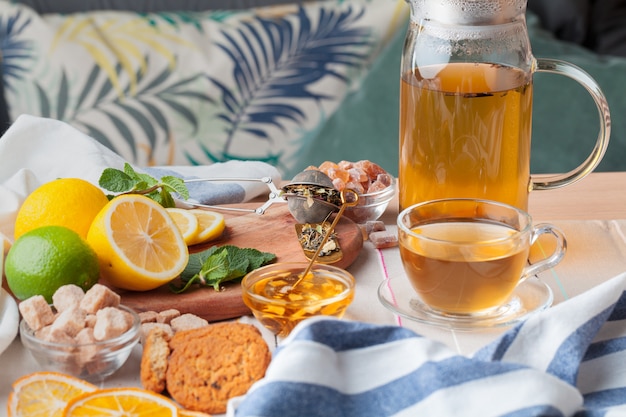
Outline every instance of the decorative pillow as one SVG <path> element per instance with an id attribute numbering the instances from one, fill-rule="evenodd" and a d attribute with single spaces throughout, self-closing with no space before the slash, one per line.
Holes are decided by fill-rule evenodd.
<path id="1" fill-rule="evenodd" d="M 185 11 L 201 11 L 221 9 L 242 9 L 288 3 L 293 2 L 291 0 L 172 0 L 57 0 L 9 0 L 12 2 L 27 5 L 35 10 L 39 13 L 69 13 L 84 12 L 98 10 L 119 10 L 141 12 Z M 301 2 L 310 0 L 297 0 Z"/>
<path id="2" fill-rule="evenodd" d="M 92 136 L 133 163 L 144 166 L 204 164 L 235 159 L 267 161 L 286 173 L 296 163 L 298 154 L 312 145 L 316 134 L 338 107 L 350 89 L 356 88 L 380 50 L 399 28 L 403 28 L 407 11 L 402 0 L 329 0 L 244 10 L 144 13 L 113 11 L 39 15 L 27 6 L 0 1 L 0 34 L 3 38 L 3 82 L 11 120 L 24 113 L 63 120 Z"/>

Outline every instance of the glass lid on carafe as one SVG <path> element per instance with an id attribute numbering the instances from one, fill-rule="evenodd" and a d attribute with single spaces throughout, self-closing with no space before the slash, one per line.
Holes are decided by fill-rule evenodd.
<path id="1" fill-rule="evenodd" d="M 508 23 L 516 20 L 525 13 L 527 0 L 416 0 L 406 0 L 411 5 L 413 18 L 423 19 L 437 21 L 444 24 L 459 25 L 495 25 Z"/>

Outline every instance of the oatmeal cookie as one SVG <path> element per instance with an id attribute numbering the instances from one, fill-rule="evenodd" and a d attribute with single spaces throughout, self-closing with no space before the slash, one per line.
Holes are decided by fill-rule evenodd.
<path id="1" fill-rule="evenodd" d="M 257 328 L 247 324 L 230 322 L 214 324 L 202 328 L 177 332 L 170 342 L 171 353 L 166 374 L 166 387 L 171 396 L 185 408 L 212 414 L 226 413 L 227 401 L 231 398 L 245 394 L 253 383 L 263 377 L 271 358 L 269 349 Z"/>
<path id="2" fill-rule="evenodd" d="M 167 331 L 159 327 L 152 328 L 146 337 L 142 354 L 140 370 L 140 379 L 144 388 L 159 393 L 165 392 L 166 384 L 166 373 L 170 353 L 169 342 L 170 336 Z"/>

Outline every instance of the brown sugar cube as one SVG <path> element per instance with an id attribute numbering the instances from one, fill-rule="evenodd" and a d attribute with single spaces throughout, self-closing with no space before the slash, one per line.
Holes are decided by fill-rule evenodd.
<path id="1" fill-rule="evenodd" d="M 19 303 L 19 310 L 23 318 L 30 328 L 35 332 L 50 324 L 54 321 L 55 316 L 50 306 L 42 295 L 35 295 Z"/>
<path id="2" fill-rule="evenodd" d="M 370 234 L 369 239 L 377 249 L 394 247 L 398 245 L 398 241 L 396 233 L 391 233 L 387 231 L 377 231 L 379 232 L 374 232 Z"/>
<path id="3" fill-rule="evenodd" d="M 76 361 L 83 372 L 81 373 L 86 373 L 89 375 L 93 375 L 102 372 L 106 367 L 107 369 L 108 363 L 102 358 L 97 357 L 99 350 L 103 348 L 96 345 L 89 345 L 85 346 L 82 346 L 75 356 Z"/>
<path id="4" fill-rule="evenodd" d="M 116 293 L 107 287 L 101 284 L 96 284 L 86 292 L 80 303 L 81 308 L 88 313 L 96 313 L 97 311 L 106 307 L 115 307 L 119 306 L 121 298 L 119 294 Z"/>
<path id="5" fill-rule="evenodd" d="M 343 170 L 349 170 L 353 168 L 354 167 L 354 163 L 352 161 L 342 160 L 337 163 L 338 168 L 342 169 Z"/>
<path id="6" fill-rule="evenodd" d="M 76 336 L 81 330 L 85 328 L 86 317 L 86 313 L 77 306 L 71 307 L 58 314 L 51 326 L 52 330 L 60 330 L 72 337 Z"/>
<path id="7" fill-rule="evenodd" d="M 141 324 L 141 344 L 144 345 L 147 337 L 151 330 L 155 328 L 158 328 L 162 330 L 166 333 L 168 337 L 172 337 L 174 334 L 174 332 L 170 325 L 165 323 L 156 323 L 149 322 L 151 323 L 145 323 Z"/>
<path id="8" fill-rule="evenodd" d="M 78 307 L 81 301 L 85 294 L 82 288 L 76 285 L 70 284 L 59 287 L 55 292 L 52 297 L 54 307 L 58 312 L 62 312 L 66 310 L 75 306 Z"/>
<path id="9" fill-rule="evenodd" d="M 97 341 L 93 334 L 93 328 L 83 328 L 75 337 L 76 343 L 82 345 L 81 347 L 77 349 L 76 356 L 76 360 L 79 365 L 83 366 L 88 363 L 92 361 L 98 352 L 100 348 L 95 344 Z"/>
<path id="10" fill-rule="evenodd" d="M 156 311 L 147 311 L 143 312 L 139 312 L 138 314 L 140 318 L 140 323 L 148 323 L 157 322 L 157 319 L 159 315 Z"/>
<path id="11" fill-rule="evenodd" d="M 381 231 L 385 231 L 386 230 L 386 226 L 384 222 L 379 220 L 370 220 L 365 223 L 365 225 L 368 235 L 372 233 L 373 232 Z"/>
<path id="12" fill-rule="evenodd" d="M 165 310 L 158 313 L 157 322 L 160 323 L 164 323 L 168 324 L 172 321 L 171 320 L 181 315 L 180 311 L 176 309 L 167 309 L 169 310 Z"/>
<path id="13" fill-rule="evenodd" d="M 75 339 L 59 329 L 53 329 L 50 325 L 39 331 L 36 336 L 43 341 L 53 343 L 58 345 L 50 345 L 46 347 L 54 357 L 57 352 L 62 352 L 64 356 L 57 358 L 58 364 L 63 367 L 64 372 L 79 372 L 80 370 L 76 365 L 76 360 L 75 356 L 76 350 Z M 71 355 L 65 355 L 69 353 Z"/>
<path id="14" fill-rule="evenodd" d="M 386 174 L 378 174 L 377 179 L 370 184 L 367 191 L 368 193 L 372 193 L 384 190 L 392 184 L 393 178 L 391 175 L 384 173 Z"/>
<path id="15" fill-rule="evenodd" d="M 134 318 L 133 318 L 132 314 L 124 310 L 118 308 L 118 310 L 122 312 L 124 316 L 129 329 L 133 326 L 134 322 Z"/>
<path id="16" fill-rule="evenodd" d="M 93 329 L 93 333 L 96 340 L 107 340 L 118 336 L 126 332 L 130 327 L 128 318 L 128 314 L 121 310 L 114 307 L 105 307 L 105 308 L 98 310 L 96 314 L 96 322 Z"/>
<path id="17" fill-rule="evenodd" d="M 170 324 L 175 334 L 178 331 L 194 329 L 204 327 L 209 325 L 208 321 L 200 317 L 193 314 L 187 313 L 173 319 Z"/>
<path id="18" fill-rule="evenodd" d="M 101 348 L 96 344 L 97 342 L 93 334 L 93 329 L 89 328 L 85 328 L 76 335 L 75 339 L 77 343 L 81 345 L 81 346 L 77 348 L 73 358 L 81 372 L 81 373 L 94 374 L 99 372 L 108 365 L 106 362 L 97 359 L 97 355 Z"/>
<path id="19" fill-rule="evenodd" d="M 371 233 L 379 231 L 385 231 L 386 227 L 384 222 L 379 220 L 369 221 L 358 225 L 361 230 L 362 235 L 364 240 L 368 240 Z"/>
<path id="20" fill-rule="evenodd" d="M 37 339 L 45 340 L 49 337 L 48 334 L 49 334 L 51 330 L 51 326 L 49 325 L 44 327 L 34 332 L 34 334 Z"/>
<path id="21" fill-rule="evenodd" d="M 42 329 L 36 333 L 36 337 L 37 337 L 44 341 L 62 344 L 75 344 L 74 338 L 66 333 L 62 329 L 54 328 L 50 325 Z M 72 350 L 72 347 L 67 349 Z"/>
<path id="22" fill-rule="evenodd" d="M 100 373 L 108 367 L 107 362 L 98 360 L 100 361 L 92 361 L 86 364 L 83 368 L 87 373 L 89 375 L 96 375 Z"/>
<path id="23" fill-rule="evenodd" d="M 94 327 L 97 319 L 95 314 L 86 314 L 85 319 L 85 327 L 92 328 Z"/>
<path id="24" fill-rule="evenodd" d="M 92 328 L 85 328 L 80 331 L 79 331 L 75 337 L 76 342 L 79 344 L 89 344 L 96 343 L 97 341 L 94 336 Z"/>

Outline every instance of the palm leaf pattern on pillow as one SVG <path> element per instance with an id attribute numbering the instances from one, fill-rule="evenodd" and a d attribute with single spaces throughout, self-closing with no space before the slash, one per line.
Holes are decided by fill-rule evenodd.
<path id="1" fill-rule="evenodd" d="M 104 28 L 90 23 L 88 16 L 71 16 L 62 23 L 50 43 L 52 53 L 62 42 L 82 47 L 94 60 L 87 76 L 77 77 L 72 65 L 57 67 L 41 82 L 36 76 L 30 81 L 35 96 L 28 99 L 32 114 L 64 120 L 136 163 L 147 158 L 147 163 L 171 163 L 163 160 L 161 151 L 181 147 L 183 156 L 191 165 L 238 159 L 257 159 L 284 167 L 285 146 L 297 147 L 307 132 L 294 127 L 307 119 L 311 103 L 318 106 L 323 101 L 336 99 L 334 91 L 315 87 L 322 79 L 331 78 L 343 84 L 350 83 L 350 71 L 357 73 L 366 66 L 376 40 L 367 24 L 359 24 L 366 8 L 363 4 L 340 7 L 330 4 L 314 7 L 298 6 L 283 14 L 271 17 L 253 14 L 239 20 L 236 12 L 224 12 L 135 15 L 131 24 L 105 19 L 108 37 L 113 32 L 114 45 L 101 40 Z M 176 31 L 184 25 L 191 25 L 201 34 L 207 21 L 222 22 L 218 38 L 206 37 L 207 41 L 217 44 L 218 60 L 231 60 L 230 72 L 188 72 L 181 78 L 180 69 L 186 64 L 178 61 L 177 48 L 198 48 L 183 38 L 176 38 Z M 12 71 L 3 79 L 20 89 L 21 65 L 44 57 L 48 51 L 39 51 L 34 44 L 20 41 L 20 31 L 29 25 L 31 17 L 18 14 L 11 20 L 0 23 L 0 43 L 5 60 L 1 64 Z M 221 130 L 201 131 L 199 121 L 211 114 Z M 242 154 L 240 148 L 255 149 L 255 142 L 264 143 L 265 154 Z M 278 130 L 288 137 L 274 147 L 274 134 Z M 196 147 L 183 147 L 179 142 L 192 140 Z M 153 55 L 138 53 L 147 46 Z M 17 52 L 8 55 L 7 45 Z M 235 25 L 228 22 L 234 16 Z"/>
<path id="2" fill-rule="evenodd" d="M 160 132 L 165 140 L 164 148 L 173 145 L 167 143 L 172 136 L 172 114 L 178 115 L 193 131 L 197 130 L 199 116 L 190 104 L 190 99 L 209 102 L 214 100 L 203 92 L 202 84 L 206 85 L 205 76 L 201 74 L 192 75 L 182 79 L 176 76 L 176 57 L 171 50 L 160 45 L 155 51 L 161 55 L 167 63 L 149 79 L 146 69 L 150 66 L 149 57 L 136 54 L 139 49 L 125 41 L 120 41 L 115 50 L 119 59 L 116 63 L 105 57 L 108 45 L 98 42 L 98 28 L 85 18 L 69 17 L 57 32 L 52 44 L 52 50 L 62 40 L 80 45 L 87 50 L 95 62 L 82 86 L 71 83 L 65 70 L 61 70 L 56 83 L 52 85 L 33 81 L 33 86 L 36 92 L 36 106 L 29 113 L 65 121 L 87 133 L 111 149 L 123 153 L 118 144 L 111 136 L 122 137 L 131 153 L 130 159 L 137 161 L 140 149 L 145 154 L 149 165 L 157 163 L 153 158 Z M 32 42 L 19 40 L 21 30 L 31 23 L 31 19 L 18 13 L 8 18 L 5 26 L 0 18 L 0 33 L 3 55 L 10 57 L 2 62 L 8 76 L 3 79 L 11 89 L 11 81 L 16 82 L 26 73 L 25 63 L 35 61 L 38 53 Z M 163 35 L 178 45 L 193 46 L 174 36 L 163 34 L 148 18 L 139 17 L 133 23 L 116 26 L 117 22 L 105 23 L 115 35 L 117 40 L 133 38 L 152 47 Z M 108 121 L 106 128 L 92 117 L 95 112 Z M 136 126 L 142 134 L 138 140 Z M 184 17 L 188 24 L 192 17 Z M 152 32 L 152 40 L 146 32 Z M 108 127 L 113 126 L 114 133 Z"/>
<path id="3" fill-rule="evenodd" d="M 138 159 L 138 152 L 141 148 L 148 156 L 149 160 L 148 164 L 152 164 L 152 152 L 159 147 L 155 140 L 159 137 L 157 131 L 165 132 L 167 139 L 172 130 L 170 114 L 175 113 L 196 131 L 198 124 L 198 115 L 188 105 L 190 98 L 211 102 L 212 98 L 197 89 L 198 81 L 202 81 L 203 75 L 199 74 L 174 82 L 168 80 L 173 77 L 171 69 L 166 66 L 152 78 L 144 78 L 143 71 L 137 71 L 131 82 L 124 85 L 119 95 L 107 71 L 106 75 L 98 65 L 94 65 L 84 85 L 80 90 L 80 96 L 74 101 L 70 100 L 70 86 L 64 72 L 57 91 L 48 92 L 40 85 L 36 83 L 40 106 L 39 113 L 44 117 L 49 117 L 68 121 L 108 147 L 115 150 L 118 146 L 109 138 L 111 133 L 106 131 L 90 117 L 90 113 L 97 112 L 107 120 L 130 147 L 133 161 Z M 140 137 L 146 139 L 149 145 L 146 149 L 138 139 L 134 126 L 138 126 L 141 133 Z M 121 65 L 117 65 L 114 71 L 117 78 L 122 71 Z M 92 98 L 88 98 L 93 90 L 98 91 Z"/>
<path id="4" fill-rule="evenodd" d="M 365 10 L 351 7 L 344 10 L 319 8 L 317 26 L 314 26 L 304 7 L 299 6 L 296 21 L 286 18 L 279 19 L 257 18 L 259 25 L 246 23 L 237 31 L 238 37 L 226 31 L 221 32 L 227 41 L 218 45 L 234 64 L 231 77 L 236 86 L 231 87 L 214 76 L 208 77 L 220 90 L 222 111 L 218 116 L 225 124 L 226 140 L 221 154 L 212 153 L 208 148 L 202 147 L 206 157 L 213 162 L 239 158 L 229 150 L 241 130 L 263 141 L 272 141 L 267 127 L 274 126 L 282 129 L 284 120 L 296 122 L 307 117 L 306 112 L 296 103 L 302 99 L 317 101 L 333 97 L 315 92 L 311 87 L 323 77 L 334 77 L 348 83 L 349 79 L 337 70 L 337 66 L 357 68 L 366 62 L 372 41 L 369 29 L 356 26 Z M 271 154 L 262 160 L 277 164 L 282 150 L 278 149 L 275 154 Z"/>
<path id="5" fill-rule="evenodd" d="M 122 85 L 119 76 L 120 72 L 115 70 L 116 64 L 124 68 L 124 73 L 131 78 L 128 85 L 132 94 L 137 80 L 132 76 L 137 72 L 133 69 L 138 67 L 145 73 L 148 64 L 145 57 L 140 53 L 142 49 L 148 48 L 164 58 L 170 67 L 174 68 L 176 64 L 176 57 L 172 47 L 178 47 L 195 48 L 193 44 L 168 32 L 160 31 L 157 25 L 149 19 L 140 15 L 133 19 L 127 20 L 117 18 L 115 14 L 95 24 L 89 19 L 80 14 L 69 16 L 58 29 L 52 42 L 49 53 L 54 53 L 59 43 L 64 42 L 73 43 L 82 47 L 108 76 L 115 90 L 121 94 Z M 108 41 L 102 42 L 102 31 L 106 31 Z M 113 52 L 114 59 L 110 58 Z"/>
<path id="6" fill-rule="evenodd" d="M 138 84 L 136 93 L 132 95 L 132 100 L 127 99 L 131 96 L 128 85 L 125 91 L 124 99 L 116 98 L 113 102 L 106 103 L 107 92 L 112 89 L 109 79 L 103 80 L 101 93 L 97 96 L 108 105 L 112 104 L 126 116 L 130 116 L 136 124 L 140 126 L 150 145 L 146 152 L 150 153 L 158 147 L 155 139 L 160 136 L 155 132 L 158 130 L 166 133 L 168 140 L 173 129 L 170 114 L 176 114 L 196 131 L 198 126 L 198 114 L 189 107 L 189 99 L 194 98 L 201 101 L 212 101 L 213 99 L 197 88 L 198 82 L 202 81 L 203 76 L 198 74 L 171 83 L 172 73 L 170 67 L 165 67 L 154 78 L 144 79 L 141 73 L 137 73 Z M 120 135 L 124 137 L 127 143 L 133 143 L 135 136 L 122 117 L 116 116 L 116 111 L 103 109 L 102 113 L 106 115 L 115 126 Z M 90 135 L 104 143 L 108 140 L 105 132 L 99 131 L 98 126 L 87 118 L 84 122 L 78 117 L 77 122 L 83 124 Z M 140 146 L 135 145 L 130 147 L 135 152 Z M 115 144 L 110 143 L 109 147 L 114 148 Z M 99 108 L 95 102 L 92 107 Z M 94 71 L 98 72 L 98 67 L 94 67 Z"/>
<path id="7" fill-rule="evenodd" d="M 4 88 L 9 89 L 13 89 L 13 82 L 22 78 L 27 71 L 28 65 L 33 59 L 32 53 L 33 47 L 32 41 L 28 40 L 23 40 L 19 38 L 21 32 L 32 22 L 28 17 L 22 16 L 22 12 L 18 12 L 14 15 L 0 17 L 0 46 L 1 50 L 0 69 L 2 75 Z"/>

